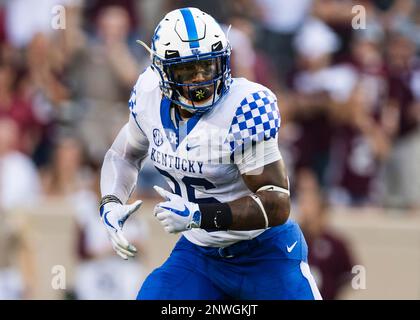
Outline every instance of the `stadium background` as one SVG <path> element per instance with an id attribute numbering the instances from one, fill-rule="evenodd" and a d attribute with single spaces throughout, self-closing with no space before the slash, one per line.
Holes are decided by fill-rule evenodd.
<path id="1" fill-rule="evenodd" d="M 128 237 L 141 249 L 137 259 L 126 263 L 114 254 L 98 217 L 99 173 L 104 154 L 128 116 L 127 102 L 130 91 L 139 74 L 149 63 L 147 53 L 135 43 L 136 38 L 150 42 L 154 28 L 166 12 L 179 7 L 194 6 L 210 13 L 226 27 L 232 25 L 229 38 L 233 47 L 232 68 L 234 77 L 245 77 L 268 86 L 277 94 L 282 121 L 278 143 L 288 166 L 292 190 L 292 216 L 300 222 L 310 247 L 309 264 L 325 299 L 420 299 L 420 78 L 419 50 L 420 42 L 420 0 L 237 0 L 233 1 L 105 0 L 1 0 L 0 5 L 0 299 L 130 299 L 134 297 L 145 276 L 166 258 L 178 236 L 166 235 L 152 215 L 153 205 L 159 200 L 151 189 L 154 184 L 166 185 L 149 163 L 140 175 L 140 183 L 132 199 L 144 199 L 143 207 L 127 224 Z M 361 5 L 366 19 L 355 17 L 360 11 Z M 360 29 L 353 23 L 359 21 Z"/>

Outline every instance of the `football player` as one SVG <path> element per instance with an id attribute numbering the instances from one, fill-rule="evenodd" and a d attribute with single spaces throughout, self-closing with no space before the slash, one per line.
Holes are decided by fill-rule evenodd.
<path id="1" fill-rule="evenodd" d="M 128 217 L 138 209 L 142 202 L 126 203 L 136 184 L 139 170 L 147 157 L 168 182 L 171 192 L 155 186 L 163 201 L 155 206 L 154 213 L 166 232 L 183 233 L 167 261 L 148 276 L 138 294 L 138 299 L 317 299 L 321 298 L 307 263 L 307 246 L 299 226 L 289 218 L 290 208 L 289 184 L 285 166 L 278 148 L 277 136 L 280 125 L 280 117 L 275 96 L 268 88 L 242 78 L 231 78 L 230 65 L 231 47 L 219 24 L 209 15 L 195 8 L 181 8 L 168 13 L 156 27 L 150 48 L 140 41 L 151 54 L 152 64 L 140 75 L 129 100 L 130 117 L 127 123 L 121 130 L 105 157 L 101 174 L 101 192 L 100 215 L 108 231 L 115 251 L 124 259 L 135 256 L 136 250 L 124 237 L 123 226 Z"/>

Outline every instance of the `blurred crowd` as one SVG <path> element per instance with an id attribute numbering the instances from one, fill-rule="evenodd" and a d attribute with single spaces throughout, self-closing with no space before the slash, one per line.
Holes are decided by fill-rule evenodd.
<path id="1" fill-rule="evenodd" d="M 227 28 L 231 25 L 229 37 L 232 47 L 232 69 L 234 77 L 243 77 L 264 84 L 276 93 L 282 121 L 278 143 L 288 167 L 296 216 L 300 221 L 311 245 L 320 239 L 337 250 L 318 250 L 320 255 L 311 258 L 321 269 L 339 253 L 343 263 L 334 270 L 326 295 L 334 299 L 342 280 L 351 267 L 351 256 L 340 239 L 319 222 L 329 206 L 403 208 L 409 215 L 420 208 L 420 0 L 212 0 L 100 0 L 1 0 L 0 5 L 0 250 L 6 253 L 7 241 L 13 242 L 4 223 L 6 213 L 22 207 L 33 208 L 52 199 L 61 199 L 74 209 L 78 235 L 80 266 L 74 294 L 76 298 L 130 298 L 141 284 L 114 278 L 117 273 L 141 277 L 139 265 L 118 264 L 98 219 L 99 174 L 104 154 L 128 116 L 127 102 L 132 87 L 138 76 L 150 63 L 147 52 L 135 43 L 138 38 L 149 42 L 156 25 L 166 12 L 179 7 L 194 6 L 211 14 Z M 0 258 L 0 298 L 24 298 L 30 296 L 17 271 L 10 267 L 9 258 Z M 154 197 L 151 185 L 164 183 L 150 163 L 145 165 L 135 197 Z M 148 234 L 146 224 L 139 221 L 128 233 L 140 248 Z M 58 25 L 51 24 L 53 19 L 61 19 Z"/>

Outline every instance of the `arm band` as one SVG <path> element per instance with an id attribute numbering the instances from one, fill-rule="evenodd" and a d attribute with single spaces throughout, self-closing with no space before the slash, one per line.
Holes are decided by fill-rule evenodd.
<path id="1" fill-rule="evenodd" d="M 265 209 L 259 197 L 255 194 L 250 194 L 252 195 L 249 195 L 258 205 L 260 208 L 264 218 L 265 224 L 265 228 L 266 230 L 269 226 L 269 222 L 268 217 L 266 213 Z"/>
<path id="2" fill-rule="evenodd" d="M 233 218 L 232 217 L 232 212 L 230 206 L 226 203 L 214 203 L 210 204 L 199 204 L 201 215 L 201 223 L 200 228 L 205 229 L 210 229 L 227 230 L 231 226 Z"/>
<path id="3" fill-rule="evenodd" d="M 107 195 L 103 197 L 102 198 L 99 205 L 100 211 L 101 216 L 102 216 L 103 210 L 103 206 L 107 203 L 114 202 L 118 203 L 122 205 L 122 204 L 121 200 L 116 197 L 117 196 L 111 195 Z"/>
<path id="4" fill-rule="evenodd" d="M 258 189 L 257 192 L 262 191 L 274 191 L 284 193 L 290 196 L 290 191 L 287 189 L 280 187 L 272 185 L 267 185 Z"/>

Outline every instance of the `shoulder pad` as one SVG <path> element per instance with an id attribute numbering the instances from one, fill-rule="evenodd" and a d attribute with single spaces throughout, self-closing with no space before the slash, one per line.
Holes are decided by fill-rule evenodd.
<path id="1" fill-rule="evenodd" d="M 155 89 L 159 89 L 159 80 L 156 74 L 151 66 L 145 69 L 140 75 L 130 94 L 130 99 L 129 97 L 128 106 L 131 112 L 134 116 L 135 112 L 137 99 L 141 92 L 146 93 L 153 91 Z"/>

